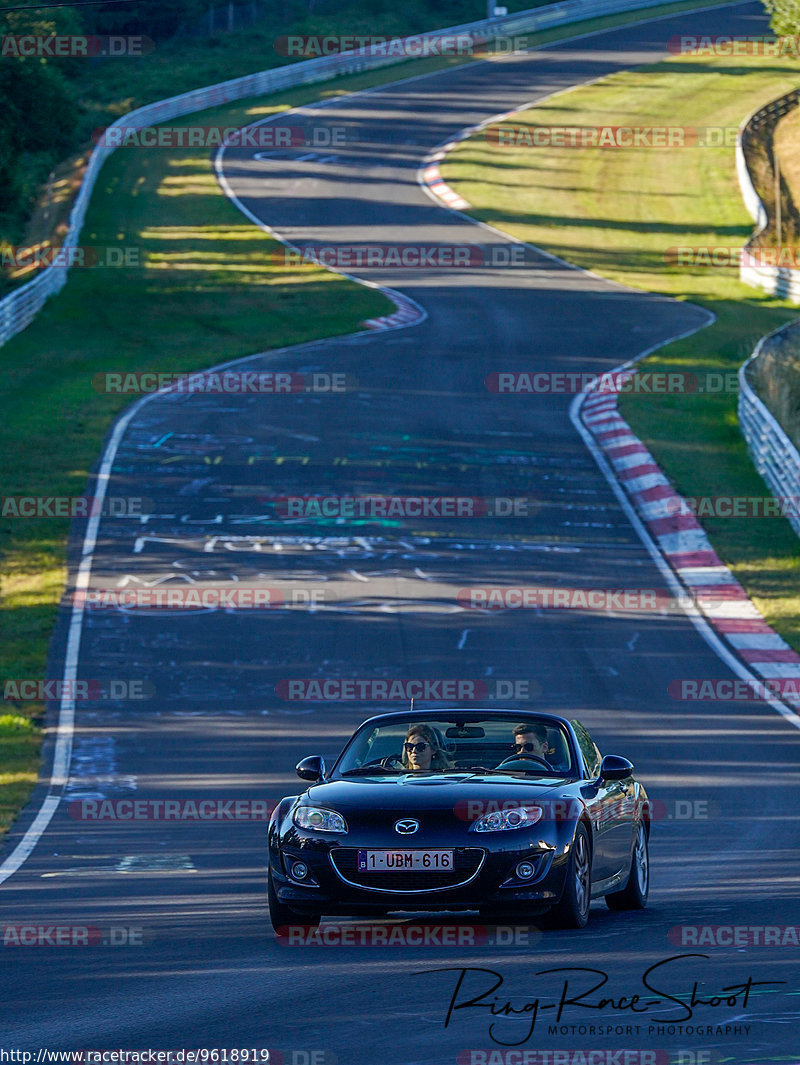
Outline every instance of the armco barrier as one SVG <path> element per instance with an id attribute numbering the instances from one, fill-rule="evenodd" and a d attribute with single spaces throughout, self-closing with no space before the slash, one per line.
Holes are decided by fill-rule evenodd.
<path id="1" fill-rule="evenodd" d="M 258 96 L 304 84 L 308 84 L 401 62 L 404 55 L 382 55 L 371 46 L 334 55 L 311 59 L 264 71 L 182 94 L 137 109 L 117 119 L 111 127 L 141 128 L 244 98 Z M 415 42 L 432 41 L 456 35 L 470 36 L 474 43 L 482 43 L 497 37 L 510 37 L 610 14 L 659 6 L 665 0 L 564 0 L 544 7 L 404 38 L 411 50 Z M 62 289 L 67 277 L 67 267 L 45 267 L 36 278 L 15 290 L 0 301 L 0 345 L 26 327 L 39 311 L 47 298 Z M 70 215 L 68 232 L 63 244 L 65 248 L 76 247 L 94 185 L 104 162 L 115 148 L 99 143 L 92 152 L 80 190 Z"/>
<path id="2" fill-rule="evenodd" d="M 765 405 L 756 394 L 752 385 L 754 364 L 763 352 L 775 339 L 788 330 L 798 328 L 798 322 L 792 322 L 761 339 L 753 354 L 739 370 L 738 414 L 740 427 L 757 470 L 776 497 L 796 499 L 800 494 L 800 453 Z M 796 533 L 800 536 L 800 517 L 787 513 L 788 517 Z"/>
<path id="3" fill-rule="evenodd" d="M 783 96 L 774 100 L 751 114 L 741 125 L 738 133 L 736 147 L 736 168 L 741 192 L 747 209 L 756 224 L 757 228 L 744 247 L 740 271 L 740 280 L 749 285 L 763 289 L 771 294 L 800 303 L 800 270 L 779 266 L 748 261 L 747 253 L 769 224 L 767 212 L 754 186 L 747 162 L 747 137 L 766 122 L 778 119 L 798 106 L 800 99 L 800 90 L 793 90 Z"/>
<path id="4" fill-rule="evenodd" d="M 793 322 L 762 338 L 751 356 L 739 370 L 738 414 L 740 427 L 757 470 L 776 497 L 797 497 L 800 493 L 800 453 L 754 389 L 753 380 L 757 360 L 786 330 L 798 328 L 798 323 Z M 736 143 L 736 165 L 738 178 L 745 205 L 756 224 L 756 230 L 742 251 L 747 251 L 768 225 L 767 212 L 754 186 L 747 163 L 746 152 L 748 134 L 768 120 L 780 117 L 799 105 L 800 91 L 794 90 L 752 113 L 741 125 Z M 748 263 L 744 256 L 740 268 L 740 278 L 743 282 L 794 302 L 800 302 L 800 271 L 784 267 Z M 789 513 L 788 517 L 796 533 L 800 536 L 800 518 Z"/>

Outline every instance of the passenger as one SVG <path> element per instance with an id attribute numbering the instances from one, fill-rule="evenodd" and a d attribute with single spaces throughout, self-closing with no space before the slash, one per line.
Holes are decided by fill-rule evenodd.
<path id="1" fill-rule="evenodd" d="M 413 771 L 448 769 L 454 768 L 454 763 L 444 751 L 440 735 L 436 729 L 423 723 L 411 725 L 408 729 L 401 759 L 402 766 Z"/>

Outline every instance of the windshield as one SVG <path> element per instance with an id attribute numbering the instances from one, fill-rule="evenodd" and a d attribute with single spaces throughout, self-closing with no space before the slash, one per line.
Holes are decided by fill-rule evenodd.
<path id="1" fill-rule="evenodd" d="M 406 719 L 364 729 L 351 740 L 336 768 L 336 775 L 396 774 L 401 772 L 438 773 L 463 770 L 495 770 L 506 761 L 503 771 L 530 773 L 555 776 L 574 775 L 574 766 L 567 734 L 562 726 L 542 719 L 498 716 L 464 719 L 454 715 L 450 717 L 416 719 L 410 716 Z"/>

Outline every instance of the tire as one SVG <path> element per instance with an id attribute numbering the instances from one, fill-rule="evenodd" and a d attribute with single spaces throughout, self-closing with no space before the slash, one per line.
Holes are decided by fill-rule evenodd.
<path id="1" fill-rule="evenodd" d="M 287 936 L 291 928 L 301 927 L 306 928 L 314 928 L 318 926 L 322 915 L 298 915 L 288 906 L 280 901 L 275 889 L 271 871 L 268 871 L 267 884 L 270 922 L 276 935 L 283 937 Z"/>
<path id="2" fill-rule="evenodd" d="M 609 909 L 614 911 L 629 910 L 641 910 L 646 907 L 649 889 L 649 857 L 647 828 L 644 822 L 640 820 L 636 827 L 636 837 L 627 886 L 623 889 L 605 896 L 605 900 Z"/>
<path id="3" fill-rule="evenodd" d="M 576 830 L 568 861 L 563 894 L 561 900 L 545 916 L 545 924 L 551 928 L 566 928 L 575 929 L 584 927 L 588 924 L 591 895 L 591 876 L 592 856 L 588 832 L 583 824 L 579 823 Z"/>

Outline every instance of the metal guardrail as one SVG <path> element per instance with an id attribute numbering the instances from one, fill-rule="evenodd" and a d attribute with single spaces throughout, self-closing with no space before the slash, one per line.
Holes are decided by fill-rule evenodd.
<path id="1" fill-rule="evenodd" d="M 756 468 L 774 495 L 779 499 L 789 499 L 795 506 L 786 507 L 786 515 L 796 533 L 800 536 L 800 516 L 793 512 L 800 497 L 800 453 L 765 405 L 757 396 L 752 386 L 753 365 L 772 340 L 787 329 L 798 328 L 798 322 L 793 322 L 761 339 L 754 352 L 739 370 L 739 386 L 738 409 L 739 423 Z"/>
<path id="2" fill-rule="evenodd" d="M 298 85 L 309 84 L 402 62 L 407 57 L 403 54 L 381 55 L 377 47 L 370 47 L 302 61 L 198 89 L 139 108 L 120 117 L 109 127 L 142 128 L 241 99 L 263 95 Z M 547 6 L 404 38 L 410 45 L 457 35 L 470 37 L 473 43 L 481 44 L 496 37 L 510 37 L 609 14 L 649 8 L 663 4 L 664 0 L 563 0 Z M 0 300 L 0 346 L 31 322 L 48 298 L 66 284 L 68 267 L 58 265 L 45 267 L 38 276 Z M 103 164 L 116 148 L 106 144 L 97 144 L 92 152 L 80 190 L 70 214 L 68 231 L 62 246 L 67 249 L 76 247 L 94 186 Z"/>
<path id="3" fill-rule="evenodd" d="M 769 224 L 768 214 L 755 188 L 747 163 L 748 137 L 768 122 L 775 122 L 800 104 L 800 90 L 795 89 L 769 103 L 748 116 L 740 127 L 737 137 L 736 150 L 736 168 L 741 192 L 747 209 L 756 224 L 756 229 L 742 250 L 739 275 L 742 282 L 753 287 L 761 288 L 771 294 L 800 303 L 800 271 L 789 267 L 753 261 L 764 256 L 750 257 L 748 253 Z"/>
<path id="4" fill-rule="evenodd" d="M 740 428 L 755 466 L 774 496 L 800 500 L 800 453 L 752 386 L 756 361 L 787 330 L 800 328 L 800 322 L 791 322 L 761 339 L 752 355 L 739 369 L 738 417 Z M 800 104 L 800 90 L 793 90 L 756 111 L 745 119 L 740 128 L 736 146 L 736 169 L 745 206 L 756 224 L 756 229 L 744 248 L 739 277 L 743 282 L 800 303 L 800 271 L 784 267 L 748 263 L 746 253 L 768 225 L 768 214 L 754 186 L 746 160 L 746 142 L 749 132 L 762 126 L 767 120 L 780 118 Z M 787 517 L 796 533 L 800 536 L 800 518 L 787 507 Z"/>

